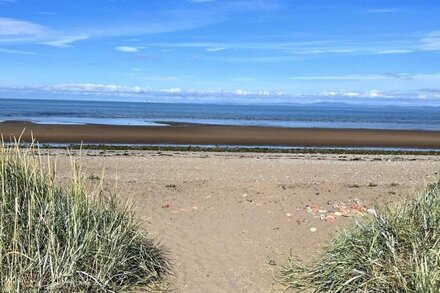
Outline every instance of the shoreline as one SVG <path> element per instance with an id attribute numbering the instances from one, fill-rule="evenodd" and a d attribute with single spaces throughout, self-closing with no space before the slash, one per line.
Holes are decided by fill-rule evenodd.
<path id="1" fill-rule="evenodd" d="M 21 121 L 0 122 L 0 133 L 5 141 L 20 137 L 22 142 L 30 142 L 33 138 L 43 144 L 82 144 L 148 145 L 199 146 L 269 147 L 302 148 L 396 148 L 440 150 L 440 131 L 393 130 L 371 129 L 343 129 L 321 128 L 292 128 L 249 126 L 235 126 L 177 123 L 172 123 L 168 126 L 157 127 L 153 126 L 137 126 L 99 125 L 93 124 L 79 125 L 39 124 Z"/>

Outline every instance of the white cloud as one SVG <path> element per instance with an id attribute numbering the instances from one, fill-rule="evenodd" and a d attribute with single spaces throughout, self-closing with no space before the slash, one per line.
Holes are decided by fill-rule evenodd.
<path id="1" fill-rule="evenodd" d="M 119 47 L 115 47 L 115 51 L 116 50 L 127 53 L 134 53 L 139 51 L 139 49 L 135 47 L 127 46 L 117 46 Z"/>
<path id="2" fill-rule="evenodd" d="M 378 55 L 398 54 L 405 54 L 413 52 L 413 50 L 403 49 L 389 49 L 387 50 L 379 50 L 375 53 Z"/>
<path id="3" fill-rule="evenodd" d="M 74 42 L 85 40 L 89 39 L 90 36 L 85 34 L 83 35 L 78 35 L 64 36 L 58 39 L 53 40 L 44 42 L 41 43 L 43 44 L 55 47 L 61 48 L 65 48 L 70 47 L 70 44 Z"/>
<path id="4" fill-rule="evenodd" d="M 31 22 L 21 20 L 17 19 L 0 17 L 0 37 L 19 37 L 39 36 L 43 35 L 48 31 L 44 26 Z"/>
<path id="5" fill-rule="evenodd" d="M 362 92 L 356 91 L 326 91 L 314 93 L 296 93 L 277 91 L 253 91 L 238 89 L 234 91 L 209 91 L 187 90 L 179 88 L 154 89 L 143 87 L 130 87 L 111 84 L 58 84 L 60 85 L 17 87 L 6 87 L 0 88 L 0 91 L 13 91 L 23 93 L 53 93 L 58 98 L 63 94 L 72 95 L 76 98 L 83 96 L 86 99 L 109 99 L 110 96 L 112 100 L 128 100 L 152 102 L 198 102 L 259 103 L 313 103 L 326 101 L 329 102 L 342 102 L 358 104 L 371 103 L 381 104 L 408 105 L 431 105 L 440 106 L 440 89 L 425 89 L 409 91 L 381 91 L 374 89 Z"/>
<path id="6" fill-rule="evenodd" d="M 215 47 L 211 48 L 206 48 L 206 51 L 209 52 L 215 52 L 222 51 L 227 49 L 227 47 Z"/>

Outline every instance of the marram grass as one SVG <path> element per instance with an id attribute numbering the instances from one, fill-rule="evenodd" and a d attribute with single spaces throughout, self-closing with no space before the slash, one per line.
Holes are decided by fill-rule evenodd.
<path id="1" fill-rule="evenodd" d="M 367 292 L 405 292 L 440 293 L 440 184 L 433 184 L 415 198 L 406 200 L 401 206 L 392 210 L 385 208 L 378 210 L 376 216 L 360 219 L 353 229 L 344 231 L 335 237 L 318 260 L 310 266 L 304 266 L 291 259 L 282 274 L 284 284 L 301 292 L 342 292 L 346 293 Z"/>
<path id="2" fill-rule="evenodd" d="M 43 167 L 40 158 L 34 148 L 20 149 L 15 145 L 11 146 L 0 145 L 0 287 L 2 292 L 116 292 L 127 291 L 134 288 L 148 288 L 162 278 L 169 270 L 169 265 L 162 249 L 140 231 L 139 223 L 128 206 L 120 206 L 113 196 L 105 196 L 99 192 L 89 192 L 85 190 L 78 167 L 72 173 L 72 182 L 68 188 L 57 187 L 54 183 L 55 172 L 50 162 Z"/>

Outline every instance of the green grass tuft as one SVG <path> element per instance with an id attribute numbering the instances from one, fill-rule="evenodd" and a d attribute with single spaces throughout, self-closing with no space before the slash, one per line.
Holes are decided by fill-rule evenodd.
<path id="1" fill-rule="evenodd" d="M 169 265 L 162 248 L 148 238 L 140 230 L 139 222 L 135 218 L 129 205 L 119 205 L 114 195 L 106 196 L 99 190 L 89 193 L 84 187 L 79 167 L 74 164 L 74 170 L 70 187 L 62 189 L 54 184 L 55 174 L 52 162 L 42 167 L 41 158 L 33 148 L 20 149 L 16 146 L 0 145 L 0 288 L 5 292 L 119 292 L 141 287 L 147 288 L 158 281 L 169 272 Z"/>
<path id="2" fill-rule="evenodd" d="M 301 292 L 405 292 L 436 293 L 440 292 L 440 184 L 430 184 L 427 189 L 416 198 L 406 200 L 404 204 L 393 210 L 388 208 L 378 209 L 376 216 L 365 217 L 359 220 L 353 229 L 344 231 L 335 237 L 319 259 L 310 266 L 305 266 L 291 259 L 282 274 L 284 284 Z"/>

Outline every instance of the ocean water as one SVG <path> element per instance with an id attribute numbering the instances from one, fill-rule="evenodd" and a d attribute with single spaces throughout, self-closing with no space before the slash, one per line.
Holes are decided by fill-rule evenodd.
<path id="1" fill-rule="evenodd" d="M 204 104 L 176 104 L 133 102 L 72 101 L 56 100 L 0 99 L 0 121 L 22 120 L 36 123 L 57 124 L 100 124 L 123 125 L 148 125 L 163 126 L 170 122 L 177 122 L 210 124 L 256 126 L 301 127 L 388 129 L 424 130 L 440 130 L 440 108 L 432 107 L 361 106 L 339 104 L 321 103 L 306 105 L 226 105 Z"/>

